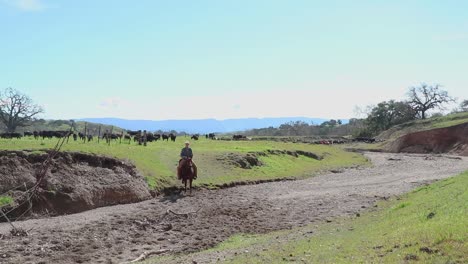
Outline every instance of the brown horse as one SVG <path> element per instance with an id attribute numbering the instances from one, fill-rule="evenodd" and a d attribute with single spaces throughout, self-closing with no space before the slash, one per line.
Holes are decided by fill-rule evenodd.
<path id="1" fill-rule="evenodd" d="M 189 183 L 190 193 L 191 195 L 192 186 L 192 182 L 195 176 L 195 173 L 191 159 L 182 159 L 179 164 L 179 176 L 183 183 L 185 187 L 184 192 L 188 191 L 187 190 L 187 183 Z"/>

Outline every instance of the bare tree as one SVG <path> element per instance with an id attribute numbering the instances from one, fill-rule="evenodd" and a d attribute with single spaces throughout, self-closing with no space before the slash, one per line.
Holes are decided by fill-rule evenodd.
<path id="1" fill-rule="evenodd" d="M 418 112 L 423 120 L 426 118 L 426 113 L 428 110 L 436 108 L 443 109 L 443 104 L 456 101 L 455 99 L 449 96 L 447 91 L 440 89 L 441 86 L 437 84 L 433 86 L 428 85 L 424 83 L 417 87 L 411 87 L 408 92 L 409 101 L 414 110 Z"/>
<path id="2" fill-rule="evenodd" d="M 41 106 L 34 104 L 30 97 L 27 96 L 12 88 L 7 88 L 0 92 L 0 121 L 6 128 L 7 132 L 14 132 L 18 126 L 19 127 L 26 126 L 37 114 L 45 112 Z"/>

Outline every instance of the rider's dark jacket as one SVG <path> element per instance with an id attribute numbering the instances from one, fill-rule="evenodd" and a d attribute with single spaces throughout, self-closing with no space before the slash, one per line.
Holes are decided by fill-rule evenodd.
<path id="1" fill-rule="evenodd" d="M 184 149 L 183 147 L 180 154 L 181 158 L 183 158 L 188 157 L 193 158 L 193 155 L 192 150 L 193 149 L 189 148 L 184 147 Z"/>

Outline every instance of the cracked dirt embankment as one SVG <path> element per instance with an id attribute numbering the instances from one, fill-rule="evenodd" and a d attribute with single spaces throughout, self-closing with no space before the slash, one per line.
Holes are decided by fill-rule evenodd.
<path id="1" fill-rule="evenodd" d="M 146 251 L 169 249 L 168 254 L 193 252 L 209 248 L 237 233 L 262 233 L 320 222 L 339 216 L 352 215 L 371 206 L 379 199 L 408 192 L 418 186 L 452 176 L 468 169 L 468 158 L 447 156 L 376 153 L 365 153 L 373 163 L 372 167 L 345 170 L 341 173 L 330 173 L 303 180 L 278 182 L 242 186 L 218 190 L 197 190 L 191 197 L 180 195 L 161 197 L 139 203 L 100 208 L 82 213 L 45 219 L 30 220 L 16 223 L 18 227 L 28 230 L 30 235 L 25 237 L 13 237 L 9 235 L 10 226 L 6 223 L 0 223 L 0 263 L 103 263 L 120 263 L 135 259 Z M 214 253 L 200 256 L 199 263 L 216 262 L 219 257 Z M 192 263 L 190 258 L 181 262 Z"/>
<path id="2" fill-rule="evenodd" d="M 15 198 L 20 206 L 14 205 L 12 209 L 7 208 L 8 216 L 13 219 L 25 213 L 44 214 L 45 211 L 49 215 L 58 215 L 76 213 L 100 207 L 118 204 L 133 203 L 151 199 L 152 197 L 143 176 L 138 171 L 133 164 L 113 158 L 91 154 L 72 152 L 60 152 L 51 160 L 49 169 L 40 183 L 38 190 L 32 198 L 32 207 L 29 211 L 25 191 L 32 188 L 37 182 L 37 173 L 49 155 L 44 152 L 18 151 L 0 151 L 0 192 Z"/>

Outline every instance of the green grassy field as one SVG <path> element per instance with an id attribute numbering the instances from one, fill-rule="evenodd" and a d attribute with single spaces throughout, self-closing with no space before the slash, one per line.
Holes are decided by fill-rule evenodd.
<path id="1" fill-rule="evenodd" d="M 240 252 L 226 263 L 287 263 L 291 262 L 304 263 L 407 263 L 411 262 L 426 263 L 468 263 L 468 171 L 460 175 L 418 189 L 400 198 L 381 202 L 378 208 L 363 214 L 360 218 L 346 219 L 341 219 L 332 223 L 322 224 L 316 227 L 299 228 L 292 231 L 280 231 L 265 235 L 238 235 L 231 238 L 210 251 L 221 252 L 225 251 Z M 304 233 L 312 228 L 315 232 L 308 238 L 298 235 L 294 239 L 277 242 L 275 238 L 290 236 L 292 232 L 298 234 Z M 156 263 L 164 258 L 150 260 L 146 263 Z M 170 259 L 175 257 L 165 257 Z"/>
<path id="2" fill-rule="evenodd" d="M 199 169 L 199 177 L 195 182 L 195 186 L 214 187 L 233 182 L 267 180 L 282 178 L 302 178 L 312 176 L 320 171 L 367 164 L 367 160 L 360 154 L 346 152 L 342 149 L 329 146 L 265 141 L 219 141 L 207 140 L 203 138 L 198 141 L 193 141 L 191 145 L 194 152 L 194 159 Z M 110 146 L 101 141 L 100 145 L 96 142 L 87 143 L 70 141 L 62 146 L 64 151 L 74 151 L 100 154 L 126 160 L 133 162 L 146 179 L 151 189 L 158 190 L 180 184 L 176 180 L 176 168 L 180 151 L 186 138 L 182 137 L 175 142 L 150 142 L 147 147 L 139 146 L 132 142 L 131 144 L 112 142 Z M 268 150 L 286 150 L 295 151 L 299 150 L 312 152 L 325 158 L 319 161 L 303 156 L 295 157 L 288 155 L 276 155 L 258 156 L 264 165 L 250 169 L 243 169 L 217 159 L 228 153 L 243 154 L 250 152 L 263 152 Z M 9 150 L 37 150 L 53 148 L 58 140 L 35 140 L 31 138 L 24 138 L 20 139 L 0 139 L 0 149 Z"/>

